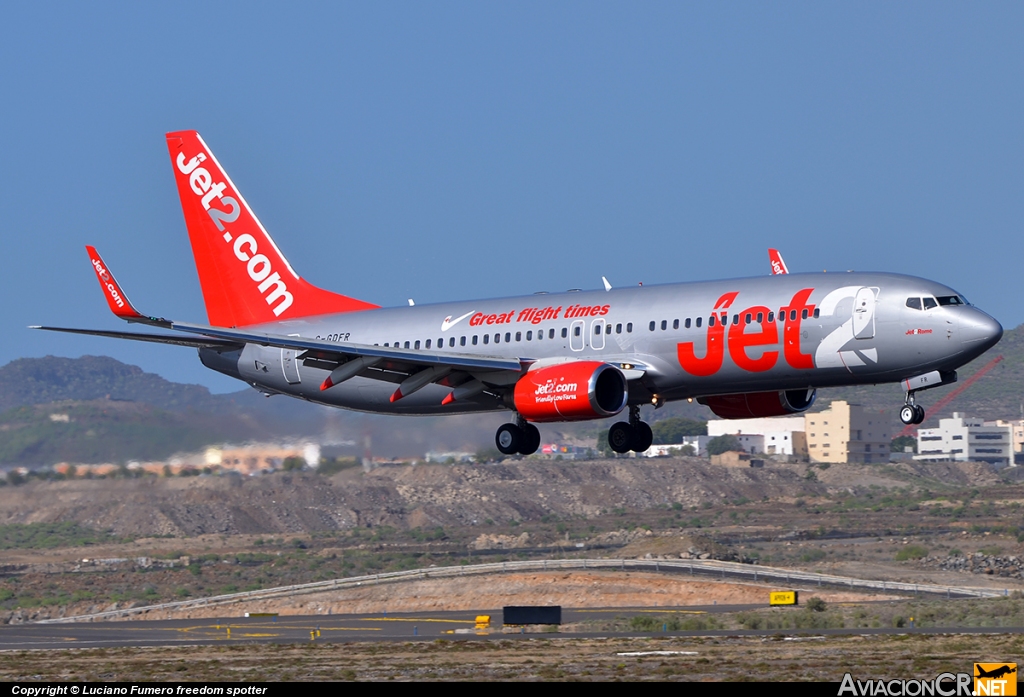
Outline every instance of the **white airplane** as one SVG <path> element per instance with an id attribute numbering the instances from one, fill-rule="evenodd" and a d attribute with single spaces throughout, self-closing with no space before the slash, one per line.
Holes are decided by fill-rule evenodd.
<path id="1" fill-rule="evenodd" d="M 110 308 L 119 318 L 175 332 L 150 333 L 47 327 L 41 329 L 197 347 L 202 364 L 270 394 L 282 394 L 324 404 L 364 411 L 406 415 L 511 410 L 513 419 L 498 429 L 495 444 L 505 454 L 536 452 L 541 438 L 535 423 L 607 418 L 626 411 L 629 419 L 612 425 L 608 441 L 615 452 L 644 451 L 652 444 L 651 428 L 640 420 L 639 406 L 695 398 L 724 419 L 795 414 L 811 407 L 818 387 L 901 382 L 907 394 L 900 418 L 907 424 L 925 419 L 914 393 L 956 381 L 956 370 L 994 346 L 1003 334 L 1001 325 L 948 286 L 920 278 L 886 273 L 790 274 L 777 250 L 771 250 L 772 276 L 640 287 L 597 290 L 387 308 L 315 287 L 297 275 L 196 131 L 167 133 L 167 142 L 206 306 L 209 324 L 173 321 L 138 313 L 93 247 L 86 247 Z"/>

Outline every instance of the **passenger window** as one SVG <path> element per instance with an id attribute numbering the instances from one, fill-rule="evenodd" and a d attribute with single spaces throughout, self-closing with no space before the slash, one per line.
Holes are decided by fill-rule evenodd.
<path id="1" fill-rule="evenodd" d="M 797 312 L 795 309 L 791 310 L 790 309 L 790 314 L 789 318 L 791 321 L 795 321 L 797 317 Z"/>
<path id="2" fill-rule="evenodd" d="M 430 349 L 431 347 L 431 341 L 429 338 L 425 343 L 425 347 L 426 349 Z"/>
<path id="3" fill-rule="evenodd" d="M 633 328 L 633 327 L 632 323 L 627 323 L 626 328 L 627 333 L 631 333 Z"/>
<path id="4" fill-rule="evenodd" d="M 702 317 L 697 317 L 696 320 L 695 325 L 696 323 L 696 328 L 701 328 L 702 322 Z"/>
<path id="5" fill-rule="evenodd" d="M 623 324 L 619 323 L 616 326 L 616 332 L 617 334 L 621 334 L 622 332 L 622 325 Z"/>
<path id="6" fill-rule="evenodd" d="M 478 337 L 477 335 L 473 335 L 472 340 L 472 345 L 477 345 L 478 343 Z"/>
<path id="7" fill-rule="evenodd" d="M 485 334 L 484 336 L 483 334 L 483 343 L 486 344 L 484 345 L 489 344 L 490 339 L 490 335 Z"/>
<path id="8" fill-rule="evenodd" d="M 710 327 L 714 327 L 716 323 L 716 319 L 715 315 L 711 315 L 709 319 L 709 323 L 708 326 Z"/>
<path id="9" fill-rule="evenodd" d="M 818 319 L 820 315 L 820 310 L 819 308 L 815 308 L 813 314 L 814 319 Z"/>
<path id="10" fill-rule="evenodd" d="M 416 340 L 414 346 L 415 349 L 420 349 L 420 341 L 418 340 Z"/>
<path id="11" fill-rule="evenodd" d="M 686 317 L 684 325 L 686 329 L 692 328 L 691 327 L 691 319 Z"/>
<path id="12" fill-rule="evenodd" d="M 565 328 L 563 327 L 561 331 L 561 336 L 562 338 L 566 338 L 568 334 L 567 333 L 567 328 Z"/>
<path id="13" fill-rule="evenodd" d="M 801 315 L 802 313 L 802 319 L 807 319 L 808 317 L 808 311 L 807 309 L 803 309 Z"/>
<path id="14" fill-rule="evenodd" d="M 727 326 L 728 324 L 728 315 L 724 313 L 723 313 L 720 318 L 722 326 Z"/>
<path id="15" fill-rule="evenodd" d="M 760 325 L 763 321 L 764 316 L 762 312 L 758 312 L 760 313 L 757 313 L 757 321 Z"/>
<path id="16" fill-rule="evenodd" d="M 767 320 L 769 323 L 774 322 L 775 316 L 774 312 L 769 312 Z"/>
<path id="17" fill-rule="evenodd" d="M 924 310 L 929 310 L 937 307 L 937 303 L 935 299 L 931 297 L 923 297 Z"/>
<path id="18" fill-rule="evenodd" d="M 511 341 L 511 334 L 510 332 L 506 332 L 504 339 L 506 343 L 510 343 Z"/>
<path id="19" fill-rule="evenodd" d="M 497 332 L 494 336 L 494 343 L 498 344 L 499 343 L 500 343 L 501 338 L 501 334 Z"/>
<path id="20" fill-rule="evenodd" d="M 528 341 L 532 340 L 533 336 L 533 332 L 532 331 L 528 331 L 526 335 L 526 340 Z"/>
<path id="21" fill-rule="evenodd" d="M 654 332 L 656 324 L 655 321 L 651 321 L 649 324 L 649 330 Z"/>
<path id="22" fill-rule="evenodd" d="M 673 322 L 673 329 L 677 330 L 678 328 L 679 330 L 679 320 L 677 319 L 676 318 Z"/>
<path id="23" fill-rule="evenodd" d="M 410 347 L 410 343 L 409 341 L 405 341 L 404 343 L 404 347 L 405 349 L 409 349 Z"/>
<path id="24" fill-rule="evenodd" d="M 594 326 L 594 335 L 600 335 L 601 333 L 601 326 L 596 324 Z"/>
<path id="25" fill-rule="evenodd" d="M 922 309 L 921 299 L 917 297 L 912 297 L 907 299 L 906 304 L 907 307 L 913 309 L 918 310 Z"/>
<path id="26" fill-rule="evenodd" d="M 544 332 L 543 330 L 539 330 L 537 334 L 537 340 L 542 340 L 544 337 Z"/>
<path id="27" fill-rule="evenodd" d="M 746 313 L 744 317 L 744 323 L 749 325 L 752 321 L 752 317 L 751 313 Z"/>
<path id="28" fill-rule="evenodd" d="M 663 330 L 663 331 L 667 329 L 667 322 L 666 320 L 662 320 L 661 323 L 661 330 Z"/>
<path id="29" fill-rule="evenodd" d="M 574 329 L 574 336 L 579 337 L 581 334 L 581 327 L 577 325 Z"/>
<path id="30" fill-rule="evenodd" d="M 611 334 L 612 332 L 612 325 L 607 323 L 605 333 L 607 334 Z"/>
<path id="31" fill-rule="evenodd" d="M 522 333 L 520 332 L 516 332 L 516 341 L 518 342 L 522 340 Z"/>
<path id="32" fill-rule="evenodd" d="M 555 330 L 556 329 L 553 328 L 549 329 L 548 338 L 552 340 L 555 336 Z M 563 337 L 565 337 L 565 329 L 563 329 Z"/>
<path id="33" fill-rule="evenodd" d="M 384 345 L 384 347 L 389 347 L 389 343 L 387 342 L 385 342 Z"/>

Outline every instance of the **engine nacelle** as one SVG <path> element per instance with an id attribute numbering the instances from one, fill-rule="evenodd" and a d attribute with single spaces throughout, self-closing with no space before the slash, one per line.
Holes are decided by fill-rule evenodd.
<path id="1" fill-rule="evenodd" d="M 604 418 L 617 414 L 626 406 L 628 395 L 627 380 L 619 369 L 609 364 L 596 361 L 578 361 L 558 364 L 529 371 L 516 383 L 510 405 L 525 419 L 532 422 L 571 421 Z"/>
<path id="2" fill-rule="evenodd" d="M 755 418 L 786 415 L 804 412 L 812 406 L 816 397 L 816 391 L 813 389 L 750 393 L 699 398 L 698 402 L 707 406 L 718 416 L 725 419 Z"/>

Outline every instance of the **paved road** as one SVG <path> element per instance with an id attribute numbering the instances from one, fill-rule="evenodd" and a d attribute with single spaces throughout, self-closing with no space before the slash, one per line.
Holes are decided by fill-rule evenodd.
<path id="1" fill-rule="evenodd" d="M 9 625 L 0 627 L 0 650 L 158 646 L 261 643 L 380 641 L 408 641 L 445 639 L 528 639 L 538 634 L 502 633 L 500 609 L 463 612 L 415 613 L 356 615 L 332 615 L 174 620 Z M 936 633 L 1003 633 L 1024 634 L 1024 627 L 1010 628 L 865 629 L 807 630 L 746 630 L 667 632 L 672 636 L 716 636 L 817 635 Z M 716 605 L 695 607 L 663 608 L 563 609 L 563 623 L 645 613 L 663 615 L 672 613 L 691 614 L 745 610 L 763 606 Z M 585 637 L 640 636 L 637 632 L 615 633 L 595 633 L 547 634 L 543 636 Z M 494 628 L 486 632 L 474 631 L 475 617 L 479 614 L 490 614 Z"/>

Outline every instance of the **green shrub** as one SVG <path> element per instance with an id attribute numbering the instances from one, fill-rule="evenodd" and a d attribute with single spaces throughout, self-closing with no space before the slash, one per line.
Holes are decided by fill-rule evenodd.
<path id="1" fill-rule="evenodd" d="M 903 561 L 920 559 L 928 556 L 928 549 L 919 545 L 906 545 L 895 556 L 895 561 Z"/>

